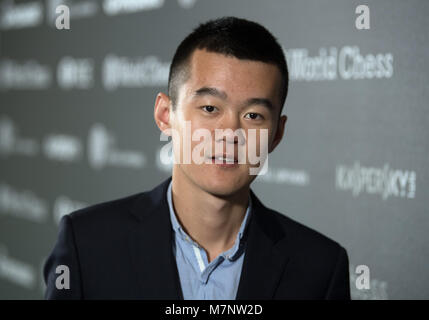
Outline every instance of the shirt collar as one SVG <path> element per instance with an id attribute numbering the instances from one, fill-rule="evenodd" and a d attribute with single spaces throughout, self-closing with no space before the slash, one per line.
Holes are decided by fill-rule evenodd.
<path id="1" fill-rule="evenodd" d="M 249 193 L 249 203 L 246 212 L 235 241 L 234 246 L 230 249 L 224 252 L 227 259 L 234 260 L 235 256 L 239 256 L 237 253 L 242 246 L 243 248 L 243 243 L 242 239 L 246 228 L 248 224 L 249 219 L 252 209 L 252 199 Z M 173 206 L 172 195 L 172 181 L 170 181 L 167 191 L 167 198 L 172 226 L 173 230 L 181 236 L 185 240 L 191 238 L 187 234 L 183 229 L 181 225 L 177 219 Z"/>

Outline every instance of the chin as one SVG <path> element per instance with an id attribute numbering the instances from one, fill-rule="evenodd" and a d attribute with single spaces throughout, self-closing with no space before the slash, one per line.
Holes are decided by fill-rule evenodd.
<path id="1" fill-rule="evenodd" d="M 230 176 L 226 175 L 211 175 L 207 174 L 207 175 L 197 178 L 200 179 L 205 179 L 199 184 L 203 186 L 206 191 L 214 195 L 221 196 L 230 196 L 236 193 L 246 187 L 250 184 L 249 177 L 245 177 L 231 174 Z"/>
<path id="2" fill-rule="evenodd" d="M 181 170 L 185 175 L 190 180 L 201 189 L 210 194 L 221 197 L 225 197 L 233 195 L 243 189 L 248 187 L 255 177 L 249 175 L 248 167 L 242 167 L 236 170 L 229 171 L 216 168 L 210 165 L 211 166 L 194 167 L 186 166 L 182 166 Z"/>

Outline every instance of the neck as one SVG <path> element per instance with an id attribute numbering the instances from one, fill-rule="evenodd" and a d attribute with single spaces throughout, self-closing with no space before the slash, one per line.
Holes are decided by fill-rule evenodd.
<path id="1" fill-rule="evenodd" d="M 186 177 L 180 169 L 174 168 L 172 178 L 172 194 L 173 206 L 178 220 L 187 234 L 196 242 L 205 249 L 208 255 L 209 262 L 221 253 L 231 248 L 233 245 L 245 215 L 248 204 L 249 192 L 249 187 L 232 195 L 219 197 L 204 190 L 195 184 Z"/>

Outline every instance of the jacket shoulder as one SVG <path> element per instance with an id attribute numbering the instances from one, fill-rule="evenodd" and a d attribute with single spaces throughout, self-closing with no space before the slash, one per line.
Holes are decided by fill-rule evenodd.
<path id="1" fill-rule="evenodd" d="M 109 226 L 110 228 L 115 225 L 115 223 L 123 222 L 128 219 L 132 219 L 131 211 L 132 207 L 136 201 L 144 196 L 146 192 L 141 192 L 130 195 L 94 204 L 88 206 L 74 211 L 68 214 L 72 224 L 75 228 L 84 226 L 89 227 L 98 228 L 105 226 Z"/>
<path id="2" fill-rule="evenodd" d="M 301 249 L 307 249 L 312 251 L 316 250 L 329 251 L 337 253 L 342 247 L 339 243 L 326 235 L 289 217 L 284 214 L 274 210 L 267 208 L 267 213 L 282 231 L 285 235 L 286 239 L 296 244 Z"/>
<path id="3" fill-rule="evenodd" d="M 283 236 L 277 246 L 279 254 L 287 254 L 290 258 L 285 275 L 277 290 L 277 297 L 281 299 L 350 299 L 349 268 L 348 255 L 346 249 L 336 241 L 318 231 L 292 219 L 285 215 L 271 209 L 267 209 L 266 213 L 270 218 L 272 224 L 276 224 L 277 228 L 277 232 Z"/>

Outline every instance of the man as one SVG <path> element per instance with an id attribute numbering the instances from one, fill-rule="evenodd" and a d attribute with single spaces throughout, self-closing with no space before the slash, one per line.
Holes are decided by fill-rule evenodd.
<path id="1" fill-rule="evenodd" d="M 259 166 L 250 160 L 250 149 L 255 148 L 261 157 L 258 171 L 266 161 L 264 155 L 272 152 L 282 139 L 287 117 L 281 114 L 288 90 L 288 71 L 283 51 L 273 36 L 262 25 L 242 19 L 227 17 L 207 22 L 199 26 L 179 45 L 171 64 L 168 94 L 158 93 L 155 104 L 154 118 L 161 131 L 172 136 L 175 163 L 170 178 L 152 190 L 84 208 L 62 218 L 57 243 L 43 270 L 47 285 L 46 298 L 53 299 L 317 299 L 350 299 L 348 257 L 344 248 L 334 241 L 264 206 L 249 188 L 256 175 L 250 172 Z M 185 149 L 196 150 L 200 140 L 189 139 L 193 134 L 202 132 L 210 135 L 203 145 L 204 162 L 185 161 Z M 55 271 L 58 266 L 66 266 L 69 271 L 69 289 L 58 288 L 58 275 Z M 237 157 L 248 149 L 243 162 Z M 216 135 L 215 130 L 225 129 L 223 136 Z M 258 133 L 256 140 L 251 138 L 251 129 Z"/>

